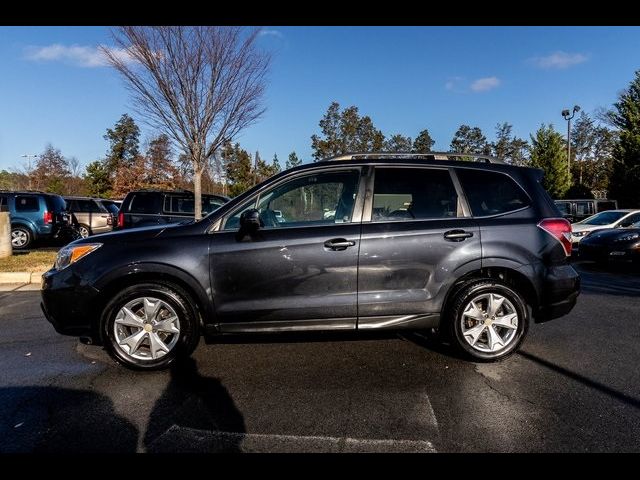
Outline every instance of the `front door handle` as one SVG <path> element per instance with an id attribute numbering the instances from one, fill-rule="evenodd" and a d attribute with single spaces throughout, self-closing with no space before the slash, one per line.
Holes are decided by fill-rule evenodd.
<path id="1" fill-rule="evenodd" d="M 467 238 L 473 237 L 473 232 L 467 232 L 463 230 L 451 230 L 444 233 L 444 237 L 446 240 L 458 242 L 463 241 Z"/>
<path id="2" fill-rule="evenodd" d="M 340 251 L 344 250 L 349 247 L 355 246 L 356 242 L 347 240 L 343 238 L 337 238 L 329 240 L 324 242 L 324 247 L 333 250 Z"/>

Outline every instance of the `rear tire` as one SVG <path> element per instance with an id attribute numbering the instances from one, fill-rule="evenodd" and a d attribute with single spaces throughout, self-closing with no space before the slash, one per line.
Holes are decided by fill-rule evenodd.
<path id="1" fill-rule="evenodd" d="M 92 235 L 91 230 L 88 226 L 83 224 L 79 224 L 77 228 L 78 233 L 80 236 L 80 238 L 86 238 Z"/>
<path id="2" fill-rule="evenodd" d="M 12 248 L 19 250 L 28 249 L 32 245 L 33 241 L 33 235 L 29 229 L 25 227 L 20 226 L 12 227 L 11 234 L 11 238 Z"/>
<path id="3" fill-rule="evenodd" d="M 178 358 L 189 356 L 197 346 L 200 336 L 199 324 L 195 304 L 187 292 L 175 284 L 145 283 L 128 287 L 116 295 L 105 308 L 102 321 L 102 336 L 106 350 L 117 362 L 131 369 L 144 370 L 156 370 L 166 368 Z"/>
<path id="4" fill-rule="evenodd" d="M 449 338 L 453 346 L 465 356 L 475 361 L 489 362 L 503 359 L 515 352 L 522 343 L 527 334 L 529 321 L 529 309 L 523 297 L 511 287 L 492 279 L 475 280 L 461 288 L 452 300 L 447 317 Z"/>

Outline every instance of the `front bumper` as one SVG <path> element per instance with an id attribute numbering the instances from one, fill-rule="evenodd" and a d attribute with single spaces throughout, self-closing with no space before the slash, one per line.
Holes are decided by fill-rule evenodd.
<path id="1" fill-rule="evenodd" d="M 548 268 L 542 283 L 540 302 L 535 318 L 536 323 L 541 323 L 547 321 L 566 315 L 572 310 L 576 303 L 580 292 L 580 277 L 576 270 L 570 265 L 561 265 Z"/>
<path id="2" fill-rule="evenodd" d="M 640 248 L 631 248 L 627 245 L 616 247 L 617 246 L 591 244 L 585 243 L 579 253 L 580 260 L 595 261 L 601 263 L 613 262 L 640 261 Z"/>
<path id="3" fill-rule="evenodd" d="M 95 340 L 98 340 L 98 322 L 99 318 L 97 306 L 99 291 L 91 286 L 81 284 L 78 278 L 70 268 L 60 271 L 52 269 L 42 275 L 42 288 L 41 293 L 42 299 L 41 308 L 45 316 L 59 334 L 77 336 L 88 336 Z"/>

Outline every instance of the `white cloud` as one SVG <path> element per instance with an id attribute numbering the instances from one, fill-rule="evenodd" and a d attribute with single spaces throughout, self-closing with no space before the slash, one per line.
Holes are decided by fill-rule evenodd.
<path id="1" fill-rule="evenodd" d="M 284 36 L 283 33 L 278 30 L 272 29 L 264 29 L 259 32 L 259 36 L 273 36 L 281 39 L 285 37 Z"/>
<path id="2" fill-rule="evenodd" d="M 96 46 L 51 44 L 46 46 L 30 46 L 25 49 L 25 57 L 27 60 L 44 62 L 59 61 L 77 66 L 91 68 L 108 66 L 107 60 L 103 52 Z M 105 47 L 112 53 L 127 62 L 133 61 L 128 51 L 125 49 L 110 47 Z"/>
<path id="3" fill-rule="evenodd" d="M 561 51 L 557 51 L 549 55 L 540 57 L 534 57 L 529 59 L 529 63 L 530 63 L 539 68 L 546 69 L 565 69 L 585 62 L 589 59 L 587 55 L 579 53 L 569 53 Z"/>
<path id="4" fill-rule="evenodd" d="M 498 87 L 501 83 L 500 79 L 494 76 L 489 77 L 480 78 L 473 81 L 470 86 L 470 89 L 475 92 L 481 92 L 490 90 Z"/>
<path id="5" fill-rule="evenodd" d="M 461 83 L 464 79 L 462 77 L 456 76 L 457 77 L 453 77 L 449 78 L 445 84 L 445 89 L 451 91 L 458 91 Z"/>

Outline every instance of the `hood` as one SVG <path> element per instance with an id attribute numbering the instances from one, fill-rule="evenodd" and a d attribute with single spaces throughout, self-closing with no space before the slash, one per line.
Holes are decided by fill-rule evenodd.
<path id="1" fill-rule="evenodd" d="M 119 243 L 124 242 L 146 240 L 160 236 L 164 231 L 178 227 L 177 223 L 170 225 L 165 225 L 142 227 L 126 229 L 102 234 L 95 235 L 73 242 L 74 245 L 86 243 Z"/>
<path id="2" fill-rule="evenodd" d="M 618 241 L 633 242 L 640 242 L 640 229 L 636 228 L 611 228 L 607 229 L 602 229 L 587 236 L 584 240 L 590 243 L 596 242 L 599 243 L 607 243 L 618 240 Z"/>

